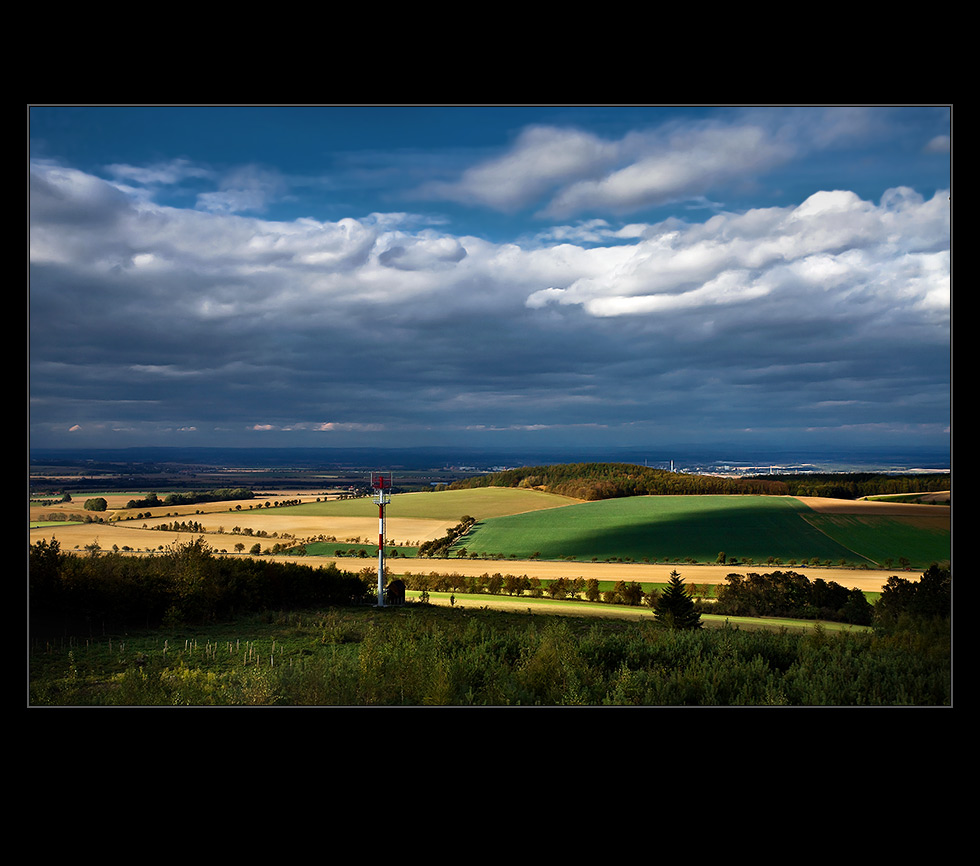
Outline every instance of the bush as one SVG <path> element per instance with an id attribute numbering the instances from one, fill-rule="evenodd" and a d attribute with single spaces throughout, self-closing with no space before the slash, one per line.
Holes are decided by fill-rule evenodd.
<path id="1" fill-rule="evenodd" d="M 913 582 L 898 576 L 893 576 L 889 578 L 874 608 L 874 623 L 880 629 L 892 629 L 902 620 L 916 621 L 943 620 L 951 618 L 951 573 L 948 566 L 933 563 L 922 575 L 919 581 Z"/>
<path id="2" fill-rule="evenodd" d="M 367 606 L 243 618 L 208 630 L 194 629 L 194 639 L 185 645 L 181 631 L 126 636 L 124 655 L 117 639 L 107 653 L 104 639 L 37 647 L 31 656 L 31 704 L 207 704 L 384 706 L 389 705 L 539 705 L 732 705 L 845 706 L 868 705 L 948 705 L 950 701 L 950 639 L 948 630 L 927 628 L 911 636 L 811 629 L 806 634 L 737 628 L 666 630 L 648 622 L 502 614 L 496 611 L 415 605 L 396 614 Z M 244 637 L 242 654 L 206 648 L 231 644 L 231 635 Z M 245 645 L 263 644 L 262 653 L 244 652 Z"/>

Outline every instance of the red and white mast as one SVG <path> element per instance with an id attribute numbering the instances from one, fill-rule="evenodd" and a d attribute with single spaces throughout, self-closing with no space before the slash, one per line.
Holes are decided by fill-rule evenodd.
<path id="1" fill-rule="evenodd" d="M 378 606 L 384 606 L 384 555 L 385 533 L 385 506 L 390 503 L 392 482 L 390 473 L 387 477 L 379 472 L 376 476 L 373 472 L 371 480 L 374 491 L 374 502 L 379 506 L 379 540 L 378 563 Z"/>

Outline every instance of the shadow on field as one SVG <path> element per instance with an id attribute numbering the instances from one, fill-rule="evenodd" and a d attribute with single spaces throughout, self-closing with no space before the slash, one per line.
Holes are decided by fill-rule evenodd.
<path id="1" fill-rule="evenodd" d="M 480 524 L 463 545 L 477 552 L 500 550 L 526 558 L 537 552 L 544 559 L 575 558 L 579 560 L 680 560 L 688 558 L 702 562 L 714 562 L 722 551 L 728 557 L 764 562 L 771 556 L 782 561 L 815 557 L 829 561 L 871 562 L 834 541 L 803 519 L 799 511 L 746 502 L 737 508 L 727 503 L 724 507 L 665 512 L 650 515 L 626 514 L 618 524 L 602 513 L 603 502 L 593 510 L 587 506 L 571 520 L 556 521 L 547 528 L 539 520 L 519 522 L 512 518 Z M 480 541 L 483 526 L 492 531 L 486 534 L 486 542 Z M 505 544 L 513 532 L 513 544 Z"/>

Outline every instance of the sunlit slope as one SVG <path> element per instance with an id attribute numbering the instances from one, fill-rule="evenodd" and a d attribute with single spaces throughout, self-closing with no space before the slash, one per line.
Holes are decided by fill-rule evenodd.
<path id="1" fill-rule="evenodd" d="M 859 548 L 853 550 L 824 533 L 803 518 L 813 514 L 809 508 L 794 497 L 770 496 L 716 496 L 647 496 L 582 503 L 555 510 L 489 518 L 481 521 L 456 547 L 465 547 L 468 553 L 528 557 L 538 553 L 544 560 L 571 557 L 579 559 L 692 559 L 702 562 L 715 562 L 719 554 L 765 564 L 771 556 L 785 562 L 804 559 L 859 564 L 872 564 Z"/>
<path id="2" fill-rule="evenodd" d="M 450 490 L 397 494 L 393 496 L 385 514 L 391 518 L 413 518 L 456 521 L 465 514 L 481 520 L 545 509 L 552 509 L 575 504 L 580 500 L 533 490 L 502 488 L 482 488 L 469 490 Z M 360 517 L 377 516 L 378 508 L 371 497 L 347 500 L 338 500 L 316 503 L 307 503 L 282 510 L 295 514 Z"/>

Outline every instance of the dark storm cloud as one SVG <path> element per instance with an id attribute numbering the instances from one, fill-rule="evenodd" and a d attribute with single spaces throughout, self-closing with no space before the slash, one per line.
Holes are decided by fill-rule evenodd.
<path id="1" fill-rule="evenodd" d="M 62 442 L 68 429 L 98 438 L 116 430 L 151 438 L 173 430 L 238 438 L 253 431 L 318 437 L 390 433 L 395 443 L 417 431 L 499 430 L 618 431 L 633 438 L 672 433 L 679 437 L 746 429 L 806 430 L 943 431 L 949 416 L 949 194 L 924 196 L 907 189 L 890 190 L 876 203 L 842 190 L 824 190 L 792 204 L 718 215 L 698 225 L 675 220 L 606 232 L 599 221 L 588 224 L 590 243 L 579 243 L 571 227 L 551 232 L 563 243 L 503 243 L 426 228 L 409 215 L 377 214 L 359 219 L 274 221 L 234 214 L 246 182 L 267 190 L 273 182 L 252 172 L 218 191 L 234 196 L 191 209 L 161 207 L 146 194 L 47 162 L 32 166 L 30 326 L 31 425 L 38 442 Z M 524 193 L 555 189 L 553 212 L 572 212 L 634 189 L 667 199 L 689 163 L 657 138 L 657 150 L 643 152 L 638 138 L 607 142 L 540 128 L 519 139 L 512 153 L 476 169 L 442 192 L 509 208 L 525 202 Z M 717 176 L 732 179 L 749 160 L 787 160 L 794 147 L 746 124 L 732 163 L 717 166 Z M 686 133 L 702 163 L 726 153 L 716 127 L 706 125 Z M 532 169 L 561 146 L 565 157 L 545 176 Z M 532 191 L 521 183 L 532 175 L 539 183 Z M 115 173 L 136 182 L 138 171 Z"/>

